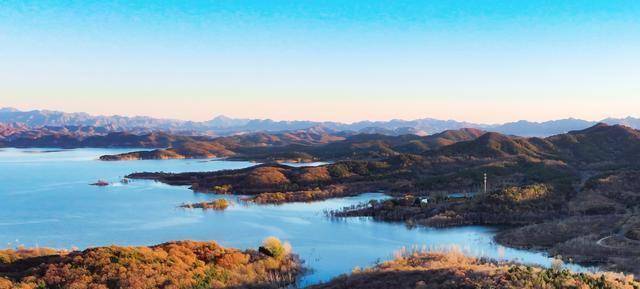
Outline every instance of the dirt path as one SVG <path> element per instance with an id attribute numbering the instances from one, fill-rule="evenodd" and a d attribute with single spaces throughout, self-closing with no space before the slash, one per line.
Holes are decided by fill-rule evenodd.
<path id="1" fill-rule="evenodd" d="M 605 248 L 616 249 L 620 247 L 615 247 L 607 245 L 603 243 L 606 240 L 610 238 L 617 237 L 624 241 L 625 242 L 636 245 L 640 245 L 640 240 L 636 240 L 630 239 L 625 235 L 626 232 L 625 228 L 625 224 L 635 216 L 631 215 L 624 221 L 617 231 L 610 235 L 600 239 L 596 242 L 596 244 Z"/>
<path id="2" fill-rule="evenodd" d="M 617 247 L 615 247 L 603 244 L 604 241 L 608 239 L 617 236 L 615 235 L 611 235 L 600 239 L 596 242 L 597 245 L 606 248 L 613 249 L 617 249 Z"/>

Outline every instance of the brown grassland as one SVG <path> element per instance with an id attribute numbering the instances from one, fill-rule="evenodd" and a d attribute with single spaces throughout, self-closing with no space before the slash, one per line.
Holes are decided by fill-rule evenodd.
<path id="1" fill-rule="evenodd" d="M 456 250 L 445 252 L 407 251 L 400 252 L 395 260 L 389 261 L 367 269 L 356 269 L 352 274 L 339 277 L 327 283 L 309 287 L 312 289 L 451 289 L 474 289 L 483 288 L 506 289 L 558 289 L 562 288 L 583 289 L 635 289 L 640 288 L 640 284 L 630 275 L 607 273 L 600 274 L 574 273 L 562 268 L 559 262 L 549 269 L 506 263 L 498 263 L 493 261 L 474 258 L 465 256 Z"/>

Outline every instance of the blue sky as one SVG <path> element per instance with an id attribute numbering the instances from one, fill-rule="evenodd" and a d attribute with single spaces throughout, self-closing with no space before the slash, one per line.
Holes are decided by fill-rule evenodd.
<path id="1" fill-rule="evenodd" d="M 640 115 L 640 1 L 497 1 L 390 1 L 237 1 L 0 1 L 0 105 L 28 109 L 43 108 L 106 114 L 144 115 L 199 120 L 208 119 L 218 114 L 243 117 L 353 121 L 364 119 L 418 118 L 428 117 L 488 122 L 499 122 L 519 119 L 540 120 L 568 117 L 599 119 L 608 116 Z"/>

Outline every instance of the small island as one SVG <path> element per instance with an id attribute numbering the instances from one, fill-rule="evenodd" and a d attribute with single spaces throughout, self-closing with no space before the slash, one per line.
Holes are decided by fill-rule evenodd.
<path id="1" fill-rule="evenodd" d="M 92 183 L 89 185 L 103 187 L 105 186 L 109 186 L 109 182 L 102 180 L 100 180 L 96 181 L 98 182 Z"/>
<path id="2" fill-rule="evenodd" d="M 208 210 L 208 209 L 212 210 L 221 211 L 225 210 L 229 207 L 231 203 L 228 200 L 224 199 L 218 199 L 213 201 L 188 204 L 184 204 L 179 207 L 184 208 L 189 208 L 187 209 L 198 208 Z"/>

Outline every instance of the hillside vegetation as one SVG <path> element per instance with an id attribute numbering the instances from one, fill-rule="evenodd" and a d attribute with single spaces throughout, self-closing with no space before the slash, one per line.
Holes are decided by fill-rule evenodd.
<path id="1" fill-rule="evenodd" d="M 464 256 L 457 251 L 444 253 L 432 252 L 405 252 L 392 261 L 382 263 L 372 268 L 356 270 L 350 275 L 337 278 L 327 283 L 310 287 L 310 289 L 426 289 L 471 289 L 484 288 L 507 289 L 515 288 L 526 289 L 561 288 L 599 289 L 603 288 L 616 289 L 635 289 L 640 288 L 640 283 L 633 280 L 633 276 L 607 273 L 599 274 L 572 273 L 558 266 L 554 268 L 546 269 L 515 264 L 503 264 Z"/>
<path id="2" fill-rule="evenodd" d="M 411 135 L 411 134 L 395 136 L 376 134 L 358 134 L 346 137 L 346 139 L 318 145 L 292 145 L 280 147 L 248 147 L 239 149 L 239 158 L 267 161 L 275 161 L 283 159 L 293 159 L 297 156 L 304 160 L 356 160 L 384 158 L 404 154 L 419 154 L 459 142 L 473 140 L 485 133 L 481 130 L 465 128 L 457 130 L 450 130 L 426 136 Z"/>
<path id="3" fill-rule="evenodd" d="M 50 250 L 36 250 L 0 251 L 0 289 L 32 289 L 39 288 L 74 289 L 78 288 L 99 289 L 125 288 L 130 289 L 198 289 L 221 288 L 278 288 L 294 283 L 302 269 L 296 256 L 289 253 L 289 248 L 276 239 L 268 239 L 260 251 L 254 250 L 243 251 L 222 247 L 213 242 L 196 242 L 190 241 L 172 242 L 150 247 L 119 247 L 115 246 L 94 248 L 79 252 L 54 252 Z"/>
<path id="4" fill-rule="evenodd" d="M 310 146 L 328 143 L 345 139 L 342 136 L 336 135 L 321 129 L 313 129 L 291 132 L 275 133 L 271 134 L 267 133 L 255 133 L 210 139 L 206 139 L 194 137 L 181 137 L 180 141 L 173 142 L 164 146 L 157 146 L 162 148 L 149 151 L 135 151 L 121 154 L 100 156 L 100 159 L 104 161 L 133 160 L 148 159 L 172 159 L 195 158 L 209 158 L 230 157 L 234 156 L 240 158 L 244 155 L 244 152 L 263 148 L 268 148 L 275 150 L 280 147 L 303 146 Z M 309 156 L 304 155 L 289 154 L 280 157 L 284 160 L 299 161 L 310 161 Z"/>

